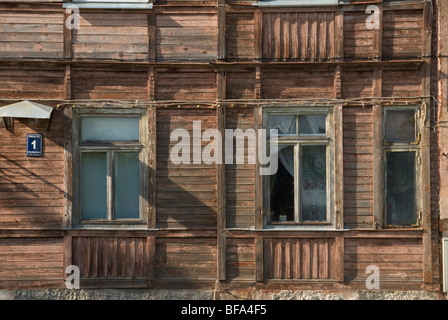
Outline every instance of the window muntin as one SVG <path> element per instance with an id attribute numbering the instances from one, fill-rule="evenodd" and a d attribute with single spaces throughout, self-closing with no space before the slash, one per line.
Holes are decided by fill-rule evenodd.
<path id="1" fill-rule="evenodd" d="M 146 170 L 146 134 L 141 134 L 147 131 L 146 116 L 144 111 L 139 109 L 127 110 L 90 110 L 80 109 L 75 111 L 75 121 L 74 132 L 76 152 L 74 162 L 78 178 L 75 182 L 76 199 L 75 203 L 73 224 L 103 224 L 107 225 L 116 224 L 140 224 L 146 220 L 145 207 L 144 187 Z"/>
<path id="2" fill-rule="evenodd" d="M 384 176 L 384 206 L 385 224 L 388 227 L 413 227 L 417 226 L 421 223 L 420 216 L 419 184 L 420 174 L 419 170 L 420 156 L 419 111 L 419 107 L 399 107 L 397 106 L 384 108 L 383 117 L 384 115 L 383 126 L 384 142 L 383 146 L 384 152 L 383 168 Z"/>
<path id="3" fill-rule="evenodd" d="M 265 184 L 268 194 L 266 198 L 270 201 L 267 206 L 269 214 L 265 217 L 267 225 L 307 225 L 314 224 L 319 225 L 332 223 L 332 217 L 331 213 L 332 201 L 330 182 L 332 172 L 330 154 L 331 146 L 330 113 L 328 109 L 316 107 L 303 109 L 295 108 L 296 112 L 275 110 L 265 112 L 265 126 L 271 129 L 279 129 L 278 148 L 278 169 L 276 173 L 270 176 L 264 176 L 270 182 Z"/>

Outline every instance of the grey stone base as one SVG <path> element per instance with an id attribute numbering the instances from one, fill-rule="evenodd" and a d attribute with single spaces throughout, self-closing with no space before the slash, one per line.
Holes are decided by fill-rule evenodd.
<path id="1" fill-rule="evenodd" d="M 37 290 L 24 290 L 0 290 L 0 300 L 215 300 L 233 300 L 237 299 L 260 300 L 446 300 L 447 296 L 439 292 L 421 291 L 385 291 L 381 290 L 363 291 L 323 291 L 313 290 L 305 291 L 283 290 L 279 291 L 269 290 L 239 290 L 225 291 L 203 290 L 181 289 L 161 290 L 151 289 L 83 289 L 77 290 L 59 289 Z"/>

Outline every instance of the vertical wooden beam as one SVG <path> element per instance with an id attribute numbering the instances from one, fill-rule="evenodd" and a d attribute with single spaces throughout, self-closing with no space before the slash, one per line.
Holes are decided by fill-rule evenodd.
<path id="1" fill-rule="evenodd" d="M 218 184 L 218 210 L 217 215 L 218 219 L 217 222 L 218 232 L 217 236 L 218 254 L 218 281 L 226 280 L 226 253 L 227 255 L 226 244 L 227 240 L 226 233 L 226 182 L 225 161 L 224 163 L 225 156 L 223 152 L 221 152 L 220 157 L 221 157 L 220 162 L 217 166 Z M 217 111 L 217 115 L 218 129 L 222 137 L 224 137 L 226 122 L 225 106 L 218 104 Z"/>
<path id="2" fill-rule="evenodd" d="M 150 66 L 148 70 L 147 89 L 147 99 L 153 101 L 155 100 L 155 68 L 154 66 Z"/>
<path id="3" fill-rule="evenodd" d="M 263 32 L 262 28 L 263 24 L 263 15 L 261 10 L 257 9 L 254 13 L 254 59 L 260 61 L 262 58 L 263 53 L 262 52 L 263 42 L 262 44 Z"/>
<path id="4" fill-rule="evenodd" d="M 335 229 L 343 229 L 344 203 L 344 184 L 343 161 L 343 105 L 336 105 L 334 108 L 334 136 L 335 146 L 334 144 L 335 152 L 334 150 L 335 158 L 335 190 L 334 194 L 335 208 L 334 212 L 335 216 Z"/>
<path id="5" fill-rule="evenodd" d="M 226 57 L 226 13 L 225 0 L 217 0 L 218 4 L 217 12 L 218 18 L 218 59 L 223 61 Z"/>
<path id="6" fill-rule="evenodd" d="M 334 75 L 333 94 L 334 98 L 338 99 L 342 98 L 342 84 L 341 77 L 342 75 L 341 66 L 336 66 Z"/>
<path id="7" fill-rule="evenodd" d="M 64 74 L 64 99 L 67 100 L 71 100 L 72 98 L 72 90 L 71 71 L 71 67 L 70 65 L 66 65 L 65 67 Z"/>
<path id="8" fill-rule="evenodd" d="M 342 9 L 340 9 L 335 12 L 335 57 L 335 61 L 342 61 L 344 56 L 344 33 L 343 29 L 344 21 L 344 13 Z"/>
<path id="9" fill-rule="evenodd" d="M 260 165 L 258 155 L 259 150 L 257 145 L 256 159 L 257 159 L 255 167 L 255 218 L 254 224 L 256 229 L 263 229 L 264 225 L 264 214 L 265 210 L 263 210 L 263 182 L 264 178 L 260 174 Z M 259 130 L 263 129 L 262 116 L 262 107 L 254 107 L 254 122 L 256 137 L 259 138 Z"/>
<path id="10" fill-rule="evenodd" d="M 72 107 L 65 107 L 63 113 L 64 139 L 64 192 L 63 215 L 63 228 L 67 229 L 71 227 L 72 223 L 73 189 L 73 157 L 72 134 Z"/>
<path id="11" fill-rule="evenodd" d="M 148 165 L 148 179 L 149 183 L 148 190 L 148 215 L 147 219 L 149 228 L 156 228 L 156 214 L 157 210 L 156 203 L 156 198 L 157 176 L 156 174 L 157 170 L 157 154 L 156 150 L 157 140 L 157 128 L 156 123 L 157 115 L 157 111 L 155 106 L 151 106 L 148 111 Z"/>
<path id="12" fill-rule="evenodd" d="M 71 60 L 73 56 L 72 53 L 72 29 L 67 28 L 66 21 L 70 20 L 71 13 L 64 12 L 63 19 L 63 38 L 64 47 L 63 49 L 64 59 L 68 59 Z"/>
<path id="13" fill-rule="evenodd" d="M 382 4 L 377 4 L 377 5 L 379 9 L 379 19 L 378 24 L 379 28 L 378 29 L 374 28 L 373 51 L 373 59 L 376 61 L 381 61 L 382 59 L 382 51 L 383 23 L 383 8 Z"/>
<path id="14" fill-rule="evenodd" d="M 344 257 L 345 253 L 344 246 L 344 237 L 345 236 L 341 235 L 335 237 L 335 258 L 335 277 L 337 282 L 344 282 Z"/>
<path id="15" fill-rule="evenodd" d="M 264 279 L 263 250 L 264 250 L 263 241 L 264 241 L 262 236 L 256 236 L 255 239 L 255 278 L 257 282 L 260 282 L 264 280 Z"/>
<path id="16" fill-rule="evenodd" d="M 421 112 L 421 152 L 422 204 L 422 219 L 423 237 L 422 241 L 423 249 L 423 281 L 428 284 L 433 282 L 432 263 L 431 236 L 431 211 L 430 207 L 431 199 L 430 170 L 430 128 L 429 124 L 430 120 L 431 88 L 431 49 L 432 27 L 432 6 L 431 2 L 425 2 L 423 14 L 424 16 L 423 41 L 423 45 L 422 54 L 423 58 L 422 73 L 422 96 L 425 97 Z"/>
<path id="17" fill-rule="evenodd" d="M 382 105 L 374 105 L 373 108 L 373 178 L 373 215 L 374 213 L 373 225 L 372 227 L 376 229 L 381 229 L 383 226 L 384 207 L 383 186 L 383 158 L 382 143 L 383 139 L 382 120 Z"/>
<path id="18" fill-rule="evenodd" d="M 63 255 L 64 259 L 63 264 L 63 279 L 66 279 L 68 275 L 65 272 L 66 268 L 71 265 L 72 265 L 72 236 L 65 234 L 63 242 Z"/>
<path id="19" fill-rule="evenodd" d="M 156 61 L 157 59 L 156 36 L 157 38 L 156 21 L 156 13 L 154 9 L 148 11 L 148 60 L 151 61 Z"/>
<path id="20" fill-rule="evenodd" d="M 258 65 L 255 69 L 255 80 L 254 93 L 255 99 L 261 99 L 261 69 Z"/>
<path id="21" fill-rule="evenodd" d="M 156 238 L 153 236 L 148 236 L 146 239 L 146 246 L 145 253 L 146 261 L 145 259 L 147 280 L 150 281 L 155 280 L 156 275 L 155 274 L 156 253 Z"/>

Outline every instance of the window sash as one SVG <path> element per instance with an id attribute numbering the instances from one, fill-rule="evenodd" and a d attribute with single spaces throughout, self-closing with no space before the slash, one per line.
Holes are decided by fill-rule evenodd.
<path id="1" fill-rule="evenodd" d="M 73 166 L 74 170 L 73 179 L 73 205 L 72 216 L 70 224 L 73 227 L 95 227 L 100 226 L 105 228 L 112 227 L 140 228 L 148 222 L 148 190 L 147 179 L 149 171 L 147 164 L 149 155 L 145 152 L 148 141 L 148 121 L 147 110 L 138 108 L 128 109 L 113 109 L 109 108 L 87 109 L 73 108 Z M 103 152 L 108 153 L 108 177 L 110 180 L 108 183 L 108 213 L 106 219 L 83 219 L 81 201 L 82 190 L 81 177 L 82 171 L 81 159 L 84 152 Z M 117 152 L 137 152 L 139 160 L 139 214 L 137 218 L 114 219 L 113 206 L 112 201 L 114 200 L 113 195 L 113 162 L 111 160 Z M 125 141 L 118 142 L 98 141 L 99 144 L 81 144 L 81 118 L 85 116 L 112 116 L 124 117 L 128 116 L 139 117 L 139 141 Z"/>

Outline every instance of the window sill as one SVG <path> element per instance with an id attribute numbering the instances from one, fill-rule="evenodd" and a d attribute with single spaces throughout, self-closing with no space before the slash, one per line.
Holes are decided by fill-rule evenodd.
<path id="1" fill-rule="evenodd" d="M 263 7 L 305 7 L 328 6 L 338 6 L 338 2 L 337 0 L 329 1 L 322 1 L 318 2 L 315 0 L 301 0 L 299 4 L 297 1 L 283 0 L 271 0 L 269 1 L 262 1 L 252 2 L 253 7 L 254 6 Z"/>

